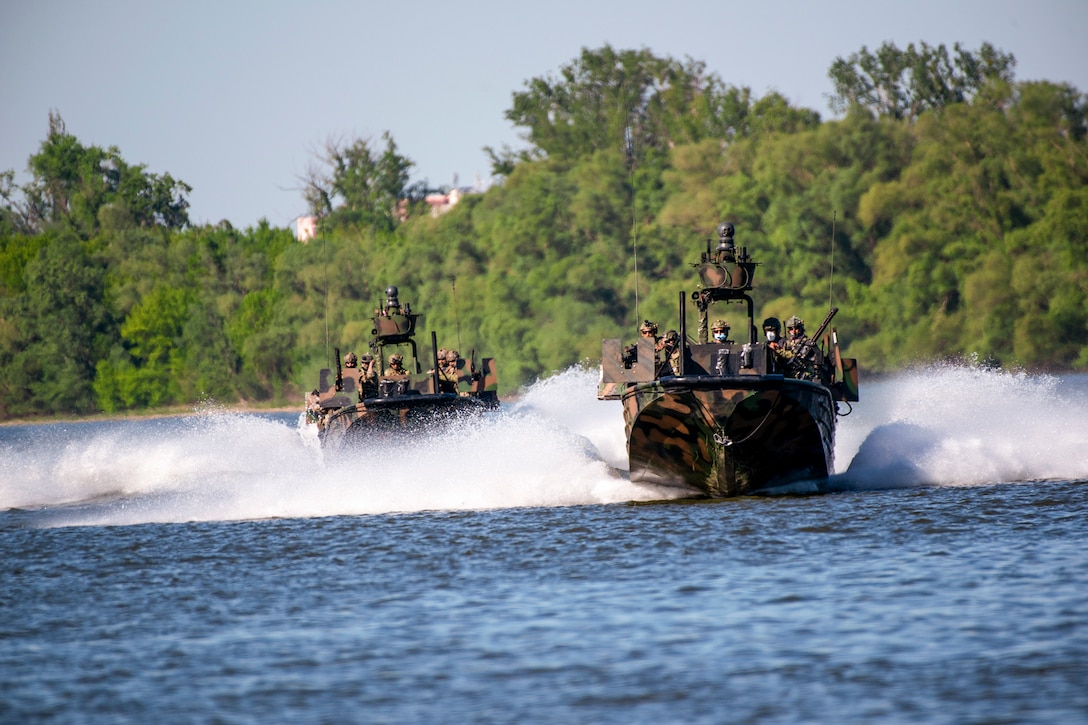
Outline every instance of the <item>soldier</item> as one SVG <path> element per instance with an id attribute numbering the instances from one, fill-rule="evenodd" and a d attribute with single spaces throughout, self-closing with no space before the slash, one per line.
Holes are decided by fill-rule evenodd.
<path id="1" fill-rule="evenodd" d="M 717 343 L 724 343 L 729 342 L 728 337 L 730 329 L 731 329 L 729 324 L 723 320 L 717 319 L 711 327 L 711 330 L 713 341 Z"/>
<path id="2" fill-rule="evenodd" d="M 793 355 L 785 349 L 782 340 L 780 321 L 775 317 L 768 317 L 763 321 L 762 326 L 765 335 L 766 345 L 771 354 L 772 372 L 785 371 L 788 360 Z"/>
<path id="3" fill-rule="evenodd" d="M 805 335 L 804 321 L 795 315 L 786 320 L 786 325 L 788 334 L 783 346 L 784 350 L 788 355 L 783 356 L 787 361 L 787 372 L 796 378 L 806 380 L 817 380 L 820 361 L 819 352 L 812 340 Z"/>
<path id="4" fill-rule="evenodd" d="M 360 376 L 359 397 L 360 401 L 365 399 L 378 397 L 379 393 L 377 372 L 375 368 L 376 364 L 375 358 L 369 354 L 365 354 L 359 359 L 360 367 Z"/>
<path id="5" fill-rule="evenodd" d="M 345 356 L 344 361 L 344 366 L 347 368 L 355 368 L 357 365 L 357 359 L 356 355 L 352 352 L 348 352 Z"/>
<path id="6" fill-rule="evenodd" d="M 444 360 L 439 361 L 438 379 L 439 383 L 439 392 L 448 393 L 458 393 L 458 369 L 457 364 L 459 360 L 459 353 L 455 350 L 449 350 L 444 352 Z"/>
<path id="7" fill-rule="evenodd" d="M 306 397 L 306 402 L 305 407 L 307 423 L 318 424 L 319 430 L 323 427 L 324 417 L 324 413 L 320 405 L 320 394 L 318 390 L 314 388 Z"/>
<path id="8" fill-rule="evenodd" d="M 659 352 L 662 348 L 662 344 L 657 335 L 658 329 L 658 325 L 651 321 L 645 319 L 639 329 L 640 337 L 650 340 L 653 346 L 655 365 L 659 356 Z M 632 344 L 624 347 L 624 362 L 628 367 L 637 361 L 637 344 Z"/>
<path id="9" fill-rule="evenodd" d="M 781 334 L 781 322 L 775 317 L 768 317 L 763 321 L 762 326 L 768 346 L 774 350 L 778 350 L 782 349 Z"/>
<path id="10" fill-rule="evenodd" d="M 649 320 L 645 320 L 640 327 L 640 337 L 647 338 L 653 340 L 656 349 L 658 349 L 658 343 L 659 339 L 657 335 L 659 329 L 657 324 Z"/>
<path id="11" fill-rule="evenodd" d="M 403 355 L 394 352 L 389 359 L 389 366 L 383 373 L 384 376 L 399 376 L 406 375 L 408 371 L 403 367 Z"/>
<path id="12" fill-rule="evenodd" d="M 664 375 L 680 375 L 680 340 L 678 332 L 674 330 L 668 330 L 662 339 L 662 358 L 657 365 L 657 376 L 661 377 Z"/>

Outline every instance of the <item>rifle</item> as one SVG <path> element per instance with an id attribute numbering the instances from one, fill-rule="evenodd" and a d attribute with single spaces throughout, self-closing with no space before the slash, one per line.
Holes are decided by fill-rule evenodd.
<path id="1" fill-rule="evenodd" d="M 817 341 L 819 340 L 832 320 L 839 310 L 839 307 L 832 307 L 811 339 Z"/>

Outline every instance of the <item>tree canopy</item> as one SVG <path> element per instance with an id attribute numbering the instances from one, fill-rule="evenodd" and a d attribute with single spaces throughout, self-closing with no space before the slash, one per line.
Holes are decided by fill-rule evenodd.
<path id="1" fill-rule="evenodd" d="M 97 146 L 85 147 L 68 132 L 59 114 L 50 111 L 48 134 L 38 153 L 30 157 L 28 167 L 34 178 L 21 188 L 13 184 L 14 174 L 8 170 L 0 181 L 0 196 L 4 201 L 2 216 L 4 227 L 29 234 L 41 232 L 51 225 L 60 225 L 71 229 L 84 238 L 92 236 L 101 228 L 103 214 L 113 221 L 145 228 L 156 227 L 179 230 L 189 224 L 187 195 L 192 188 L 167 174 L 159 175 L 146 173 L 144 165 L 127 165 L 116 146 L 105 150 Z"/>
<path id="2" fill-rule="evenodd" d="M 1001 52 L 985 42 L 977 52 L 968 51 L 956 42 L 952 56 L 943 44 L 933 47 L 922 41 L 917 47 L 912 43 L 903 50 L 886 41 L 874 54 L 865 47 L 845 59 L 838 57 L 828 71 L 835 88 L 830 104 L 833 110 L 840 111 L 861 108 L 877 115 L 898 119 L 914 120 L 925 111 L 967 101 L 994 83 L 1012 81 L 1015 62 L 1014 55 Z"/>
<path id="3" fill-rule="evenodd" d="M 365 228 L 391 232 L 406 211 L 401 205 L 420 201 L 426 190 L 423 184 L 409 184 L 409 171 L 415 163 L 398 153 L 393 137 L 387 131 L 383 136 L 384 150 L 375 149 L 369 140 L 356 138 L 349 142 L 338 139 L 329 139 L 304 178 L 303 194 L 311 213 L 330 226 Z"/>
<path id="4" fill-rule="evenodd" d="M 586 50 L 555 78 L 535 78 L 513 94 L 508 118 L 527 131 L 528 150 L 498 158 L 506 179 L 483 194 L 469 194 L 442 217 L 426 213 L 421 186 L 407 183 L 411 164 L 386 133 L 382 149 L 358 139 L 327 144 L 303 197 L 322 218 L 319 239 L 300 245 L 286 229 L 188 225 L 184 184 L 125 163 L 117 150 L 82 146 L 51 113 L 49 134 L 30 164 L 35 179 L 18 188 L 10 171 L 0 176 L 0 418 L 66 412 L 111 411 L 200 401 L 299 401 L 329 361 L 331 347 L 359 351 L 370 335 L 370 315 L 384 287 L 395 283 L 444 346 L 497 358 L 502 393 L 569 365 L 597 362 L 602 337 L 633 337 L 641 318 L 675 326 L 678 293 L 693 288 L 692 264 L 723 219 L 736 223 L 738 241 L 761 262 L 756 285 L 757 316 L 822 318 L 831 301 L 843 310 L 835 320 L 848 355 L 858 357 L 863 371 L 886 371 L 937 357 L 965 356 L 1033 369 L 1088 370 L 1088 116 L 1085 96 L 1068 85 L 1012 78 L 1012 57 L 991 48 L 951 56 L 924 45 L 901 52 L 885 43 L 887 59 L 874 61 L 865 49 L 850 59 L 868 80 L 835 100 L 847 114 L 828 121 L 774 93 L 759 98 L 721 82 L 696 62 L 654 57 L 649 51 Z M 915 88 L 917 58 L 936 76 Z M 741 309 L 722 313 L 739 330 Z"/>

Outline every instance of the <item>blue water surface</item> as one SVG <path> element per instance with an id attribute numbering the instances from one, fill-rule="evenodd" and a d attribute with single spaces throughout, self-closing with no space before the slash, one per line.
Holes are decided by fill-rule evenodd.
<path id="1" fill-rule="evenodd" d="M 943 378 L 870 385 L 868 398 L 840 426 L 839 469 L 829 493 L 696 503 L 668 499 L 627 482 L 615 454 L 616 424 L 622 455 L 622 419 L 529 395 L 487 426 L 339 462 L 324 461 L 289 414 L 0 428 L 0 722 L 781 723 L 1088 723 L 1088 460 L 1081 451 L 1088 425 L 1082 385 L 953 371 Z M 1018 397 L 1025 388 L 1031 399 L 1064 412 L 1058 418 Z M 592 376 L 575 376 L 572 385 L 592 392 Z"/>

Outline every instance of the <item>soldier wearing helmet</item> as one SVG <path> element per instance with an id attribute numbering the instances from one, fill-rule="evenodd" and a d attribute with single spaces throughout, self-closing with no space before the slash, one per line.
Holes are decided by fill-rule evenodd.
<path id="1" fill-rule="evenodd" d="M 810 380 L 817 380 L 820 361 L 820 353 L 813 341 L 805 335 L 805 328 L 804 321 L 796 316 L 792 316 L 786 320 L 787 336 L 783 344 L 783 351 L 781 357 L 786 362 L 787 374 L 799 379 Z"/>
<path id="2" fill-rule="evenodd" d="M 730 325 L 725 321 L 720 319 L 714 321 L 713 325 L 711 327 L 711 335 L 714 342 L 722 344 L 729 342 L 728 338 L 730 329 Z"/>
<path id="3" fill-rule="evenodd" d="M 353 368 L 357 367 L 357 356 L 353 352 L 349 352 L 345 355 L 344 362 L 344 366 L 347 368 Z"/>
<path id="4" fill-rule="evenodd" d="M 658 378 L 664 375 L 680 375 L 680 361 L 681 349 L 679 333 L 675 330 L 668 330 L 665 334 L 661 341 L 662 347 L 662 359 L 658 362 L 657 369 Z"/>
<path id="5" fill-rule="evenodd" d="M 787 330 L 790 339 L 800 339 L 804 337 L 805 328 L 804 321 L 800 318 L 796 316 L 792 316 L 785 321 Z"/>
<path id="6" fill-rule="evenodd" d="M 458 393 L 458 369 L 459 353 L 455 350 L 444 351 L 443 357 L 439 359 L 438 378 L 439 392 L 450 393 Z"/>
<path id="7" fill-rule="evenodd" d="M 369 354 L 364 354 L 359 359 L 359 397 L 360 401 L 369 398 L 378 397 L 379 392 L 375 358 Z"/>
<path id="8" fill-rule="evenodd" d="M 406 375 L 408 371 L 404 368 L 403 361 L 403 356 L 399 353 L 393 353 L 389 359 L 389 367 L 385 369 L 383 376 L 395 376 Z"/>
<path id="9" fill-rule="evenodd" d="M 654 352 L 654 359 L 656 364 L 659 352 L 662 348 L 662 343 L 657 334 L 659 329 L 657 323 L 645 319 L 639 328 L 639 337 L 650 341 Z M 625 365 L 633 365 L 638 359 L 637 351 L 638 347 L 637 343 L 625 346 L 623 358 Z"/>
<path id="10" fill-rule="evenodd" d="M 641 337 L 652 339 L 656 347 L 659 339 L 657 334 L 658 332 L 658 325 L 652 321 L 644 320 L 639 331 Z"/>
<path id="11" fill-rule="evenodd" d="M 771 354 L 771 371 L 780 372 L 785 369 L 787 361 L 792 355 L 785 348 L 782 337 L 780 321 L 775 317 L 768 317 L 763 321 L 762 325 L 767 347 Z"/>
<path id="12" fill-rule="evenodd" d="M 781 347 L 781 322 L 775 317 L 768 317 L 763 321 L 762 326 L 768 346 L 774 348 Z"/>

